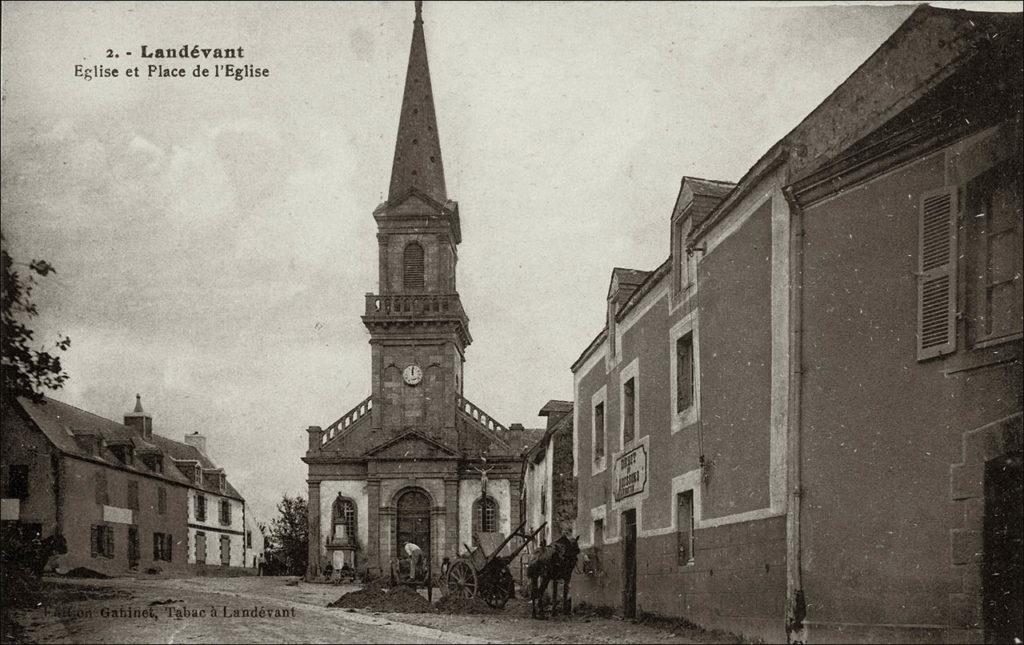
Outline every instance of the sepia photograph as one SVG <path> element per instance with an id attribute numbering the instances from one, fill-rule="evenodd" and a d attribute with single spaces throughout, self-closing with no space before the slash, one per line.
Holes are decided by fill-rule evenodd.
<path id="1" fill-rule="evenodd" d="M 0 643 L 1024 643 L 1024 6 L 1019 2 L 224 1 L 3 1 L 0 31 L 0 232 L 2 236 L 2 407 L 0 419 Z"/>

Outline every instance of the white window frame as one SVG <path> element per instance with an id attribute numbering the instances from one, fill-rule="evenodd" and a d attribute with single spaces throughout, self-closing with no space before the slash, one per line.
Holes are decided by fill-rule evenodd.
<path id="1" fill-rule="evenodd" d="M 640 408 L 640 397 L 638 357 L 632 360 L 628 365 L 620 370 L 619 377 L 619 450 L 623 450 L 626 444 L 624 435 L 625 425 L 625 395 L 624 386 L 631 377 L 634 381 L 634 430 L 632 442 L 636 441 L 640 436 L 639 412 Z M 607 417 L 607 406 L 606 408 L 606 419 Z"/>
<path id="2" fill-rule="evenodd" d="M 670 346 L 670 382 L 671 386 L 670 399 L 671 435 L 680 431 L 696 424 L 700 418 L 700 368 L 699 329 L 697 311 L 692 311 L 671 327 L 669 335 Z M 681 411 L 676 409 L 678 397 L 678 353 L 676 347 L 677 341 L 688 333 L 692 333 L 693 361 L 693 405 Z"/>
<path id="3" fill-rule="evenodd" d="M 604 385 L 593 394 L 591 398 L 590 408 L 591 424 L 591 460 L 592 475 L 595 475 L 606 470 L 608 461 L 608 418 L 609 414 L 607 402 L 607 385 Z M 600 459 L 595 459 L 596 453 L 596 421 L 595 408 L 599 403 L 604 405 L 603 424 L 603 451 Z"/>

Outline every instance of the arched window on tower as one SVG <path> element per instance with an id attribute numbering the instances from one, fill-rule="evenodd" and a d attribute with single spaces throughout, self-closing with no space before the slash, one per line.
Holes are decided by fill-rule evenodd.
<path id="1" fill-rule="evenodd" d="M 473 510 L 473 531 L 474 535 L 481 532 L 498 532 L 498 505 L 496 501 L 489 496 L 478 498 L 474 503 Z"/>
<path id="2" fill-rule="evenodd" d="M 333 539 L 336 541 L 343 541 L 348 540 L 354 543 L 356 540 L 357 521 L 356 510 L 356 506 L 354 501 L 339 495 L 333 506 L 332 521 Z"/>
<path id="3" fill-rule="evenodd" d="M 412 242 L 405 246 L 403 257 L 403 286 L 406 291 L 422 290 L 424 287 L 424 248 L 417 242 Z"/>

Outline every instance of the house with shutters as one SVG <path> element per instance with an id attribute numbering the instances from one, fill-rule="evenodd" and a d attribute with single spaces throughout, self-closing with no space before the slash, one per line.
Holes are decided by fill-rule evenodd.
<path id="1" fill-rule="evenodd" d="M 844 82 L 733 184 L 685 177 L 669 222 L 669 257 L 653 271 L 614 269 L 608 295 L 606 324 L 574 365 L 574 465 L 580 501 L 575 525 L 590 568 L 572 582 L 576 600 L 619 608 L 626 615 L 650 612 L 775 641 L 1006 642 L 1022 634 L 1021 503 L 1022 334 L 1022 25 L 1019 14 L 982 13 L 921 7 Z"/>
<path id="2" fill-rule="evenodd" d="M 81 566 L 110 576 L 130 572 L 195 570 L 197 561 L 213 565 L 247 565 L 244 535 L 244 501 L 206 454 L 203 436 L 193 432 L 181 443 L 154 432 L 152 416 L 143 409 L 140 398 L 121 424 L 48 397 L 37 402 L 4 396 L 0 456 L 0 499 L 3 531 L 17 531 L 27 537 L 64 535 L 68 552 L 52 558 L 49 567 L 64 572 Z"/>
<path id="3" fill-rule="evenodd" d="M 184 435 L 184 443 L 158 437 L 157 443 L 166 453 L 180 472 L 185 474 L 189 481 L 187 509 L 188 564 L 203 566 L 253 567 L 252 560 L 246 556 L 251 540 L 246 540 L 245 501 L 230 483 L 223 468 L 217 467 L 207 455 L 205 437 L 197 431 Z"/>

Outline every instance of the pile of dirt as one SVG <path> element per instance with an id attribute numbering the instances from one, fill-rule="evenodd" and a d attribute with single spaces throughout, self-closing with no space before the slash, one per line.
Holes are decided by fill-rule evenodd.
<path id="1" fill-rule="evenodd" d="M 403 586 L 387 589 L 377 585 L 372 585 L 359 590 L 347 593 L 328 605 L 330 607 L 364 609 L 379 612 L 412 613 L 434 613 L 434 608 L 424 597 L 414 590 Z"/>
<path id="2" fill-rule="evenodd" d="M 70 570 L 65 574 L 65 577 L 73 578 L 108 579 L 110 576 L 85 567 L 77 567 Z"/>
<path id="3" fill-rule="evenodd" d="M 434 605 L 437 611 L 449 614 L 487 614 L 500 613 L 502 610 L 490 607 L 485 601 L 477 597 L 471 598 L 467 598 L 454 594 L 450 594 L 437 601 Z"/>

